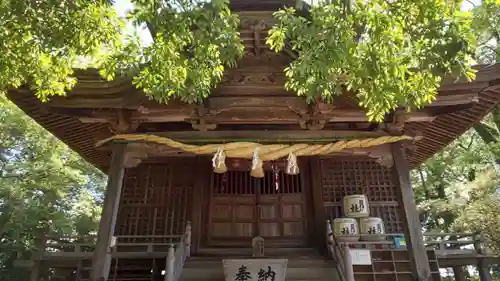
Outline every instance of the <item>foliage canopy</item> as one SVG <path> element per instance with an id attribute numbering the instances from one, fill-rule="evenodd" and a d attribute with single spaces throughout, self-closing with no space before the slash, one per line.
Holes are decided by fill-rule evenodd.
<path id="1" fill-rule="evenodd" d="M 189 102 L 201 102 L 222 79 L 225 67 L 234 66 L 243 53 L 243 48 L 238 31 L 239 21 L 238 17 L 230 12 L 228 5 L 229 0 L 198 1 L 194 0 L 181 0 L 159 1 L 136 0 L 134 9 L 129 15 L 129 19 L 136 25 L 147 24 L 155 39 L 151 45 L 145 46 L 139 41 L 132 38 L 120 48 L 104 59 L 102 73 L 109 79 L 113 79 L 117 73 L 123 70 L 134 76 L 133 82 L 149 96 L 160 102 L 166 102 L 173 97 Z"/>
<path id="2" fill-rule="evenodd" d="M 441 231 L 449 233 L 471 232 L 484 234 L 490 243 L 489 247 L 500 254 L 500 241 L 498 237 L 500 230 L 499 218 L 500 210 L 500 201 L 499 192 L 500 172 L 498 164 L 500 160 L 500 111 L 497 107 L 482 123 L 478 124 L 479 128 L 471 130 L 456 140 L 442 151 L 435 155 L 412 173 L 416 200 L 419 205 L 423 226 L 426 231 Z"/>
<path id="3" fill-rule="evenodd" d="M 101 211 L 102 194 L 106 176 L 83 159 L 26 115 L 4 96 L 0 94 L 0 280 L 7 281 L 29 280 L 29 274 L 25 269 L 14 267 L 14 261 L 19 258 L 29 259 L 36 240 L 47 233 L 60 237 L 79 235 L 85 236 L 96 232 Z"/>
<path id="4" fill-rule="evenodd" d="M 128 13 L 127 19 L 118 19 L 109 0 L 52 1 L 8 0 L 0 2 L 0 90 L 29 83 L 42 101 L 53 95 L 62 95 L 73 86 L 72 69 L 77 58 L 100 56 L 101 72 L 108 80 L 125 73 L 132 75 L 134 84 L 149 96 L 160 102 L 166 102 L 171 98 L 178 98 L 188 102 L 201 102 L 222 79 L 225 68 L 234 66 L 243 53 L 243 46 L 238 32 L 239 18 L 228 9 L 229 0 L 133 0 L 134 9 Z M 343 1 L 322 1 L 306 9 L 287 8 L 275 13 L 279 23 L 271 30 L 267 43 L 278 52 L 286 46 L 296 52 L 297 57 L 286 70 L 288 78 L 286 87 L 306 97 L 310 103 L 320 99 L 328 101 L 346 89 L 356 93 L 371 120 L 381 121 L 386 113 L 397 107 L 418 108 L 432 101 L 441 78 L 446 75 L 464 75 L 472 79 L 474 75 L 470 67 L 475 45 L 475 36 L 470 24 L 472 18 L 468 12 L 460 11 L 460 1 L 431 0 L 419 1 L 376 1 L 347 0 Z M 125 38 L 121 35 L 125 22 L 148 27 L 154 39 L 149 46 L 131 34 Z M 481 25 L 481 34 L 493 34 L 484 15 L 473 18 Z M 492 9 L 478 9 L 478 14 L 491 13 Z M 489 6 L 499 5 L 497 0 L 487 0 Z"/>
<path id="5" fill-rule="evenodd" d="M 116 16 L 111 1 L 99 0 L 73 0 L 51 1 L 11 0 L 1 0 L 0 5 L 0 90 L 19 87 L 24 84 L 29 84 L 40 99 L 44 100 L 53 95 L 64 95 L 66 91 L 72 88 L 76 81 L 72 76 L 74 63 L 78 58 L 95 56 L 105 48 L 111 48 L 114 44 L 119 43 L 119 36 L 122 25 Z"/>
<path id="6" fill-rule="evenodd" d="M 358 97 L 361 105 L 368 110 L 367 116 L 372 120 L 381 121 L 385 114 L 399 106 L 410 108 L 418 108 L 429 103 L 434 99 L 442 77 L 446 75 L 465 76 L 470 79 L 475 76 L 470 66 L 475 48 L 475 36 L 470 31 L 470 13 L 460 11 L 460 1 L 431 0 L 421 1 L 361 1 L 325 1 L 311 7 L 305 15 L 292 8 L 285 9 L 274 14 L 280 23 L 270 31 L 268 42 L 273 49 L 280 52 L 288 43 L 290 48 L 298 53 L 298 58 L 285 70 L 289 79 L 286 86 L 311 100 L 321 99 L 328 100 L 342 93 L 344 88 L 355 93 Z"/>
<path id="7" fill-rule="evenodd" d="M 498 44 L 500 43 L 500 0 L 485 0 L 479 5 L 474 7 L 472 11 L 473 19 L 471 26 L 478 39 L 477 60 L 481 63 L 492 63 L 500 61 L 500 49 Z"/>

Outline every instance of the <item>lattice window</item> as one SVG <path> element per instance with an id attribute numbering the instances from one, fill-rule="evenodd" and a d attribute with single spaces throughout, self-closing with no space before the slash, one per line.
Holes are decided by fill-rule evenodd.
<path id="1" fill-rule="evenodd" d="M 403 227 L 404 223 L 401 214 L 401 209 L 397 206 L 377 206 L 375 207 L 370 207 L 370 212 L 371 216 L 378 217 L 383 219 L 387 234 L 388 233 L 403 233 L 404 231 Z"/>
<path id="2" fill-rule="evenodd" d="M 143 164 L 131 169 L 126 170 L 117 225 L 115 232 L 118 235 L 144 236 L 182 234 L 185 230 L 185 225 L 191 214 L 193 188 L 195 179 L 192 174 L 193 167 L 196 163 L 196 159 L 172 159 L 165 163 L 155 164 Z M 142 238 L 137 237 L 129 239 L 133 242 L 139 242 Z"/>
<path id="3" fill-rule="evenodd" d="M 278 189 L 276 186 L 275 173 L 266 170 L 262 179 L 251 177 L 249 171 L 229 171 L 223 174 L 212 173 L 212 180 L 213 182 L 212 187 L 214 195 L 231 195 L 235 194 L 248 195 L 255 194 L 257 190 L 261 194 L 284 194 L 301 193 L 302 191 L 300 174 L 298 175 L 289 175 L 281 171 L 278 174 Z"/>
<path id="4" fill-rule="evenodd" d="M 259 179 L 258 181 L 260 189 L 260 194 L 287 194 L 300 193 L 302 192 L 302 188 L 300 175 L 289 175 L 283 172 L 282 171 L 278 172 L 278 187 L 276 187 L 276 180 L 274 172 L 267 172 L 266 170 L 264 179 Z"/>
<path id="5" fill-rule="evenodd" d="M 391 171 L 375 162 L 372 158 L 325 158 L 321 160 L 323 191 L 323 197 L 326 202 L 341 202 L 344 196 L 352 194 L 363 194 L 367 195 L 370 201 L 396 201 L 395 187 L 391 179 Z"/>
<path id="6" fill-rule="evenodd" d="M 327 215 L 331 218 L 344 217 L 342 206 L 344 196 L 355 194 L 365 194 L 368 198 L 371 211 L 371 216 L 376 216 L 382 218 L 385 223 L 387 232 L 403 232 L 403 224 L 396 192 L 396 187 L 392 180 L 391 170 L 378 164 L 374 159 L 363 157 L 333 157 L 320 159 L 321 167 L 323 194 L 323 199 L 327 208 Z"/>

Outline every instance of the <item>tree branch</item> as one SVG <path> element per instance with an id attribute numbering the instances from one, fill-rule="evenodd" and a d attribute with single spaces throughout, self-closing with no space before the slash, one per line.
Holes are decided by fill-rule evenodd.
<path id="1" fill-rule="evenodd" d="M 424 189 L 425 198 L 428 199 L 429 199 L 429 192 L 428 190 L 426 181 L 424 177 L 423 171 L 421 167 L 419 167 L 418 170 L 420 179 L 422 183 L 422 186 Z"/>
<path id="2" fill-rule="evenodd" d="M 156 37 L 156 31 L 152 23 L 150 22 L 146 22 L 146 25 L 153 39 L 153 41 Z"/>
<path id="3" fill-rule="evenodd" d="M 484 123 L 478 123 L 473 126 L 474 129 L 485 143 L 489 144 L 497 141 L 496 137 L 493 132 L 494 132 L 494 129 L 488 125 Z"/>
<path id="4" fill-rule="evenodd" d="M 470 0 L 465 0 L 475 8 L 477 7 L 475 3 L 474 3 Z"/>

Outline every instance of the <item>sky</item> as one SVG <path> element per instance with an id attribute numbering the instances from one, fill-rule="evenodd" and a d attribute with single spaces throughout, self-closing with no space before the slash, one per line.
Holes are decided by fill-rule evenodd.
<path id="1" fill-rule="evenodd" d="M 115 0 L 115 7 L 117 12 L 120 17 L 125 17 L 128 11 L 132 9 L 133 5 L 130 0 Z M 152 38 L 150 34 L 147 30 L 146 27 L 142 27 L 138 29 L 138 33 L 141 39 L 141 40 L 147 44 L 152 42 Z M 132 31 L 135 28 L 131 25 L 127 25 L 127 29 Z"/>

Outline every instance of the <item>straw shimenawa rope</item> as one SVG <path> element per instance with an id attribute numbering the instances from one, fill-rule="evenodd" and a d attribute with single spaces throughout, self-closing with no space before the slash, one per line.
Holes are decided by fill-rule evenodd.
<path id="1" fill-rule="evenodd" d="M 414 140 L 415 138 L 408 136 L 385 136 L 374 138 L 356 139 L 347 141 L 343 140 L 334 143 L 324 144 L 308 144 L 304 143 L 287 145 L 288 144 L 262 144 L 251 142 L 238 142 L 219 144 L 199 145 L 191 145 L 178 142 L 167 138 L 154 135 L 138 134 L 119 134 L 112 137 L 99 141 L 95 146 L 98 147 L 112 140 L 119 140 L 133 142 L 150 142 L 165 145 L 188 152 L 200 155 L 211 155 L 217 152 L 218 148 L 222 148 L 227 157 L 252 159 L 252 153 L 258 146 L 261 160 L 268 161 L 279 159 L 285 157 L 293 152 L 296 156 L 302 156 L 325 155 L 336 152 L 340 152 L 346 149 L 365 148 L 406 140 Z"/>

